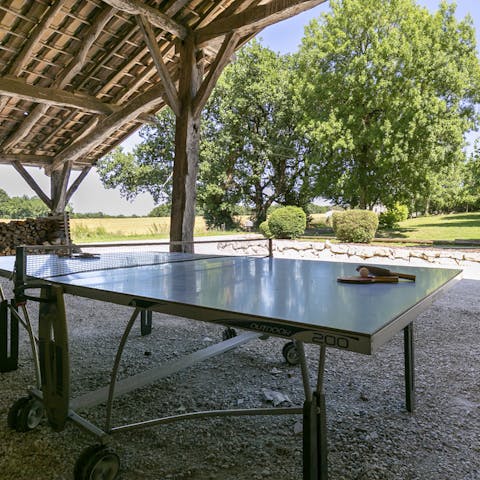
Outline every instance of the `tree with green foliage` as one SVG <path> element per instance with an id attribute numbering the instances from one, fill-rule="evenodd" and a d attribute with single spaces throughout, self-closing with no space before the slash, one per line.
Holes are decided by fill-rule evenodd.
<path id="1" fill-rule="evenodd" d="M 330 0 L 331 11 L 308 25 L 300 51 L 297 97 L 304 113 L 302 128 L 311 148 L 310 160 L 316 165 L 316 192 L 338 204 L 365 209 L 379 202 L 388 206 L 397 202 L 409 203 L 416 194 L 425 194 L 425 187 L 432 173 L 462 161 L 466 133 L 476 127 L 479 117 L 475 106 L 480 100 L 480 68 L 476 50 L 474 27 L 469 17 L 459 21 L 455 18 L 455 5 L 442 2 L 438 11 L 432 14 L 413 0 Z"/>
<path id="2" fill-rule="evenodd" d="M 169 203 L 166 203 L 158 205 L 151 210 L 148 215 L 150 217 L 170 217 L 171 211 L 171 204 Z"/>
<path id="3" fill-rule="evenodd" d="M 47 216 L 50 211 L 48 207 L 37 197 L 19 196 L 13 197 L 9 197 L 4 190 L 0 190 L 0 218 L 18 219 L 31 217 L 32 218 Z"/>
<path id="4" fill-rule="evenodd" d="M 201 165 L 201 176 L 205 187 L 200 195 L 206 212 L 220 204 L 227 215 L 234 204 L 240 202 L 253 208 L 254 221 L 257 226 L 266 219 L 268 208 L 273 204 L 306 206 L 312 199 L 308 164 L 305 159 L 306 146 L 295 128 L 300 113 L 296 104 L 292 100 L 292 73 L 295 66 L 293 57 L 277 54 L 253 40 L 249 45 L 238 53 L 236 61 L 226 68 L 213 93 L 206 115 L 202 154 L 207 161 Z"/>
<path id="5" fill-rule="evenodd" d="M 132 152 L 124 152 L 120 146 L 99 161 L 97 165 L 98 173 L 103 184 L 107 188 L 119 188 L 122 196 L 130 200 L 140 193 L 150 193 L 155 203 L 170 199 L 172 187 L 171 178 L 173 167 L 174 156 L 175 118 L 171 110 L 165 108 L 157 114 L 155 124 L 147 124 L 140 129 L 139 134 L 142 141 L 134 147 Z"/>

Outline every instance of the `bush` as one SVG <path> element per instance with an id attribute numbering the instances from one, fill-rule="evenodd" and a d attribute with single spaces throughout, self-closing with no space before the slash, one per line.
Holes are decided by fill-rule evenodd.
<path id="1" fill-rule="evenodd" d="M 279 208 L 273 211 L 268 220 L 268 226 L 272 236 L 279 238 L 295 238 L 304 233 L 306 228 L 306 214 L 301 208 L 293 206 L 288 206 Z"/>
<path id="2" fill-rule="evenodd" d="M 380 214 L 379 221 L 380 226 L 384 228 L 394 228 L 402 221 L 407 220 L 408 216 L 408 207 L 395 202 L 393 206 L 386 211 Z"/>
<path id="3" fill-rule="evenodd" d="M 340 241 L 360 243 L 370 243 L 374 238 L 379 223 L 377 215 L 373 211 L 357 210 L 348 210 L 343 212 L 335 212 L 332 216 L 332 224 L 336 236 Z"/>
<path id="4" fill-rule="evenodd" d="M 265 222 L 260 223 L 259 227 L 258 227 L 260 232 L 264 237 L 268 238 L 272 238 L 272 234 L 269 227 L 268 221 L 263 221 Z"/>

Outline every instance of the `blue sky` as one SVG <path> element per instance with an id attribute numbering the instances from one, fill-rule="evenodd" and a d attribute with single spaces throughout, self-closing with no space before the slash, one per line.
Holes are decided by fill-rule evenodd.
<path id="1" fill-rule="evenodd" d="M 128 202 L 120 197 L 119 192 L 115 190 L 104 190 L 96 172 L 92 170 L 74 195 L 71 202 L 75 212 L 92 212 L 100 210 L 109 214 L 134 214 L 143 215 L 148 213 L 154 206 L 153 202 L 148 194 L 139 195 L 134 202 Z M 328 1 L 318 7 L 272 26 L 266 29 L 259 34 L 263 44 L 277 52 L 285 53 L 296 51 L 301 42 L 305 27 L 311 20 L 328 10 Z M 32 196 L 33 192 L 11 166 L 0 165 L 0 188 L 4 190 L 11 196 L 24 195 Z M 477 34 L 477 45 L 480 50 L 480 0 L 457 0 L 457 17 L 462 18 L 469 13 L 473 19 Z M 38 169 L 29 169 L 29 171 L 48 195 L 50 191 L 49 179 Z M 438 8 L 440 0 L 417 0 L 418 4 L 426 7 L 433 11 Z M 125 144 L 126 148 L 134 144 L 137 137 L 133 135 Z M 476 138 L 473 134 L 469 139 Z"/>

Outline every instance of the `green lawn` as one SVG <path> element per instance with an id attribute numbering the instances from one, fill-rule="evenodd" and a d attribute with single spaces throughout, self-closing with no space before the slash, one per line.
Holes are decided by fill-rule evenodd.
<path id="1" fill-rule="evenodd" d="M 471 213 L 465 213 L 422 217 L 411 219 L 401 222 L 398 229 L 390 231 L 379 231 L 377 236 L 401 239 L 442 241 L 453 241 L 457 239 L 468 240 L 480 240 L 480 212 L 475 212 Z"/>

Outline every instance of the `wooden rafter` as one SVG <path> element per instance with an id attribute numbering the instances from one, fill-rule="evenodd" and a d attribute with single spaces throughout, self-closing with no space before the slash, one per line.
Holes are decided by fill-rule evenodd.
<path id="1" fill-rule="evenodd" d="M 162 13 L 154 8 L 135 0 L 102 0 L 106 3 L 120 10 L 133 15 L 141 15 L 146 17 L 151 24 L 164 30 L 172 34 L 181 39 L 185 39 L 188 33 L 188 29 L 174 21 L 169 16 Z"/>
<path id="2" fill-rule="evenodd" d="M 145 41 L 150 52 L 154 63 L 157 69 L 158 74 L 162 81 L 165 89 L 165 96 L 168 104 L 177 117 L 180 115 L 180 109 L 177 90 L 168 69 L 163 60 L 163 57 L 154 34 L 153 30 L 144 16 L 138 14 L 137 21 L 139 26 L 143 34 Z"/>
<path id="3" fill-rule="evenodd" d="M 207 26 L 199 29 L 195 31 L 197 45 L 200 47 L 207 45 L 211 41 L 234 31 L 238 32 L 241 36 L 253 32 L 257 32 L 268 26 L 312 8 L 326 1 L 327 0 L 273 0 L 272 2 L 247 9 L 239 13 L 216 20 Z"/>
<path id="4" fill-rule="evenodd" d="M 67 204 L 82 182 L 88 174 L 92 168 L 94 166 L 90 165 L 84 168 L 83 168 L 75 180 L 68 189 L 66 193 L 66 202 Z"/>
<path id="5" fill-rule="evenodd" d="M 194 115 L 199 113 L 206 103 L 217 81 L 226 65 L 228 64 L 235 50 L 239 40 L 239 35 L 236 33 L 232 33 L 227 35 L 217 56 L 214 63 L 213 63 L 207 76 L 196 95 L 193 104 L 193 111 Z"/>
<path id="6" fill-rule="evenodd" d="M 119 111 L 112 114 L 99 123 L 96 129 L 89 135 L 79 140 L 72 142 L 72 144 L 59 153 L 48 170 L 50 172 L 59 168 L 67 161 L 74 161 L 86 154 L 104 140 L 105 137 L 109 135 L 129 121 L 133 120 L 141 114 L 153 109 L 157 105 L 162 102 L 163 91 L 163 87 L 160 83 L 147 92 L 136 97 Z"/>

